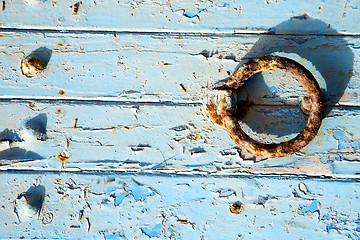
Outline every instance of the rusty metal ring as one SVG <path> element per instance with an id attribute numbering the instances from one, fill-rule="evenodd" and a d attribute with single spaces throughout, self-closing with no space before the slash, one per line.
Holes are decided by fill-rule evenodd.
<path id="1" fill-rule="evenodd" d="M 291 73 L 295 77 L 302 83 L 307 91 L 311 104 L 307 123 L 304 129 L 294 138 L 285 142 L 269 144 L 259 142 L 252 139 L 241 129 L 237 115 L 226 98 L 221 99 L 215 104 L 212 102 L 206 105 L 206 110 L 212 120 L 216 123 L 225 127 L 233 141 L 247 151 L 252 154 L 258 155 L 269 158 L 282 157 L 295 153 L 307 145 L 314 139 L 321 125 L 324 114 L 324 101 L 320 87 L 316 80 L 309 70 L 297 62 L 288 58 L 280 57 L 266 56 L 252 59 L 235 71 L 225 84 L 217 89 L 233 93 L 238 89 L 253 75 L 259 72 L 273 70 L 278 70 Z"/>

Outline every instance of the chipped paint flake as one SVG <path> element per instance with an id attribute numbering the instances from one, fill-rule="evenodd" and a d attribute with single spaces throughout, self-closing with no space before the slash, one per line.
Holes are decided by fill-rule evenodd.
<path id="1" fill-rule="evenodd" d="M 305 206 L 301 207 L 301 208 L 297 213 L 300 215 L 305 215 L 305 213 L 309 212 L 313 213 L 316 212 L 320 214 L 320 211 L 318 207 L 319 201 L 313 201 L 310 206 L 306 207 Z"/>
<path id="2" fill-rule="evenodd" d="M 130 184 L 125 187 L 126 191 L 134 197 L 135 201 L 144 201 L 147 197 L 156 195 L 154 194 L 156 193 L 148 188 L 148 187 L 141 185 L 134 181 L 133 180 Z"/>
<path id="3" fill-rule="evenodd" d="M 151 238 L 154 237 L 160 238 L 161 236 L 162 231 L 162 227 L 160 223 L 158 224 L 151 230 L 147 229 L 149 228 L 142 227 L 140 228 L 142 232 L 146 235 Z"/>
<path id="4" fill-rule="evenodd" d="M 125 192 L 117 196 L 115 196 L 114 205 L 116 207 L 120 205 L 123 201 L 123 200 L 130 194 Z"/>

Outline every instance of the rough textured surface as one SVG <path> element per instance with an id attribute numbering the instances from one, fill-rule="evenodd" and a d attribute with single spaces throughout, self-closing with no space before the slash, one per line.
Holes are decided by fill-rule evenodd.
<path id="1" fill-rule="evenodd" d="M 75 174 L 61 171 L 55 172 L 40 171 L 38 172 L 15 172 L 1 173 L 2 182 L 4 187 L 0 189 L 1 206 L 0 211 L 1 238 L 23 238 L 104 239 L 148 239 L 152 237 L 156 239 L 275 239 L 321 238 L 332 239 L 358 239 L 360 235 L 357 230 L 360 225 L 358 214 L 360 183 L 343 181 L 313 180 L 304 178 L 294 179 L 269 178 L 215 177 L 203 175 L 191 175 L 187 176 L 173 175 L 116 174 L 109 172 L 102 174 Z M 18 198 L 20 194 L 31 194 L 36 196 L 33 206 L 28 206 Z M 230 211 L 231 206 L 240 202 L 244 205 L 242 211 L 237 214 Z M 301 185 L 306 186 L 307 192 L 303 192 Z"/>
<path id="2" fill-rule="evenodd" d="M 193 1 L 189 0 L 137 1 L 106 1 L 6 0 L 1 2 L 0 21 L 0 178 L 2 185 L 0 189 L 0 238 L 79 239 L 341 239 L 359 239 L 360 226 L 358 193 L 360 145 L 360 98 L 359 1 L 282 1 Z M 220 80 L 226 80 L 241 65 L 253 57 L 274 54 L 295 60 L 305 66 L 318 80 L 327 104 L 324 120 L 317 136 L 309 145 L 295 154 L 279 159 L 261 159 L 246 153 L 231 140 L 225 129 L 212 123 L 205 115 L 202 106 L 211 86 Z M 247 100 L 255 103 L 241 122 L 242 129 L 255 140 L 266 142 L 280 142 L 293 138 L 305 127 L 307 116 L 302 113 L 301 102 L 307 91 L 290 75 L 276 70 L 252 76 L 237 97 L 246 104 Z M 44 61 L 45 69 L 30 79 L 21 73 L 21 61 L 31 54 Z"/>

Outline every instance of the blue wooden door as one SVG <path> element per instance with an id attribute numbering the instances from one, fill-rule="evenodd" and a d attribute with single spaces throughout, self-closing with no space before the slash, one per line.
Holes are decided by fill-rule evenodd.
<path id="1" fill-rule="evenodd" d="M 249 239 L 360 239 L 359 187 L 360 157 L 359 65 L 360 1 L 343 0 L 328 2 L 318 0 L 192 1 L 188 0 L 134 1 L 108 1 L 0 0 L 0 109 L 0 177 L 2 184 L 0 190 L 0 238 L 9 239 Z M 213 84 L 228 78 L 236 69 L 250 59 L 271 54 L 296 60 L 310 70 L 320 85 L 326 101 L 325 117 L 316 138 L 297 153 L 281 158 L 266 159 L 249 154 L 234 143 L 224 128 L 215 124 L 207 117 L 204 104 Z M 306 95 L 306 89 L 290 74 L 274 70 L 252 76 L 238 94 L 249 98 L 253 104 L 240 124 L 245 132 L 258 141 L 269 143 L 285 141 L 294 137 L 304 128 L 308 117 L 301 109 L 301 101 Z M 44 63 L 28 73 L 23 64 L 34 55 Z"/>

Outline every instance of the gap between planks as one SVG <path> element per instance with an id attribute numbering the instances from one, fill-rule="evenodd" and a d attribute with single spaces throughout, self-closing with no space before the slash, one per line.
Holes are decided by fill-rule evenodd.
<path id="1" fill-rule="evenodd" d="M 129 168 L 117 169 L 75 168 L 65 168 L 61 169 L 53 168 L 47 168 L 45 169 L 40 167 L 14 168 L 9 167 L 7 168 L 0 168 L 0 174 L 65 174 L 94 175 L 104 175 L 113 174 L 125 175 L 158 176 L 178 176 L 196 178 L 210 177 L 213 178 L 237 178 L 241 179 L 258 178 L 285 180 L 301 180 L 305 179 L 312 180 L 341 182 L 360 182 L 360 175 L 341 175 L 337 174 L 327 175 L 312 175 L 300 174 L 278 173 L 257 173 L 235 172 L 221 172 L 221 171 L 209 173 L 195 170 L 187 171 L 179 171 L 156 169 L 149 169 L 149 170 Z"/>
<path id="2" fill-rule="evenodd" d="M 293 36 L 346 36 L 359 37 L 360 33 L 356 32 L 336 32 L 328 33 L 300 32 L 284 32 L 274 31 L 272 28 L 268 29 L 235 29 L 223 31 L 211 30 L 182 30 L 160 29 L 142 29 L 120 28 L 102 28 L 80 27 L 40 27 L 34 26 L 20 27 L 12 27 L 0 26 L 0 32 L 38 32 L 53 33 L 86 34 L 122 34 L 145 35 L 159 35 L 182 36 L 198 36 L 205 37 L 207 36 L 212 37 L 216 36 L 229 37 L 233 37 L 237 35 L 275 35 L 282 36 L 280 35 Z"/>
<path id="3" fill-rule="evenodd" d="M 136 99 L 121 98 L 111 97 L 51 97 L 33 96 L 29 97 L 25 96 L 0 96 L 0 103 L 22 103 L 37 102 L 42 103 L 57 104 L 61 103 L 66 104 L 94 105 L 140 105 L 147 106 L 145 105 L 160 106 L 162 105 L 167 106 L 188 106 L 197 107 L 203 105 L 203 101 L 193 100 L 183 100 L 161 99 L 158 100 L 142 98 Z M 297 103 L 279 102 L 270 102 L 269 104 L 261 103 L 252 103 L 251 106 L 268 107 L 300 107 L 300 103 L 296 104 Z M 360 105 L 353 104 L 345 102 L 335 104 L 329 103 L 325 103 L 326 106 L 332 107 L 352 109 L 356 110 L 360 109 Z"/>

